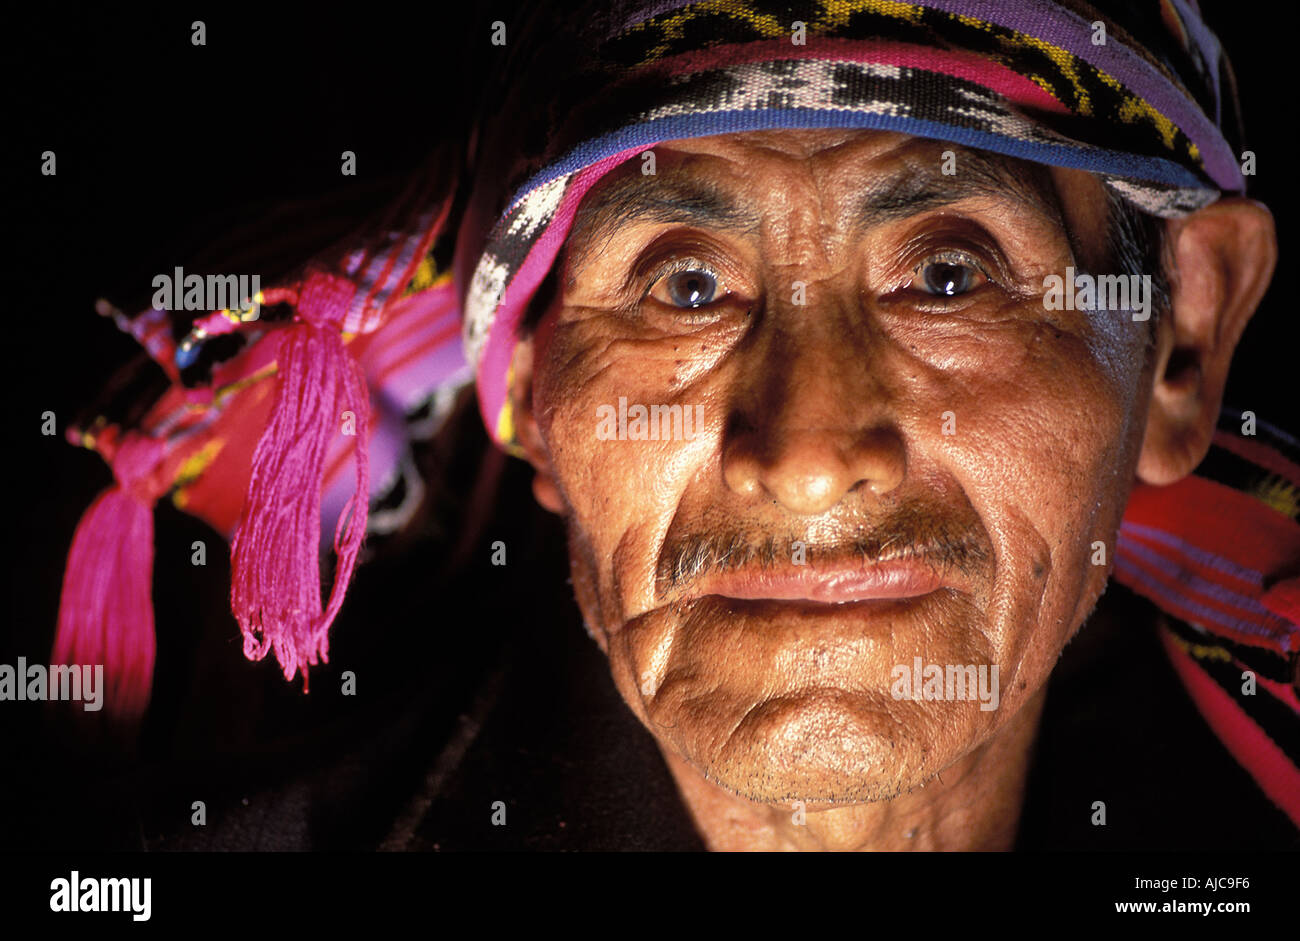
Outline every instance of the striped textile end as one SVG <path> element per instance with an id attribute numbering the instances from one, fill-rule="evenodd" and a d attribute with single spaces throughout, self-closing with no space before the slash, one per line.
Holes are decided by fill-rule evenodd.
<path id="1" fill-rule="evenodd" d="M 1194 475 L 1167 487 L 1136 486 L 1125 513 L 1116 555 L 1115 579 L 1161 608 L 1160 637 L 1171 663 L 1195 705 L 1218 738 L 1278 808 L 1300 828 L 1300 600 L 1300 447 L 1290 434 L 1237 409 L 1224 408 L 1209 453 Z"/>

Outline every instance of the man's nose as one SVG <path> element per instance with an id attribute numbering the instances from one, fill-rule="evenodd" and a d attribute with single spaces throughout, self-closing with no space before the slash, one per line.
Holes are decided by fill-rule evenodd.
<path id="1" fill-rule="evenodd" d="M 806 336 L 796 339 L 786 334 L 749 352 L 760 361 L 744 364 L 763 379 L 750 386 L 732 414 L 723 447 L 723 475 L 729 489 L 748 500 L 775 500 L 791 513 L 814 516 L 830 510 L 850 492 L 866 490 L 879 498 L 900 485 L 906 472 L 906 448 L 888 417 L 885 387 L 873 373 L 876 364 L 848 338 Z"/>

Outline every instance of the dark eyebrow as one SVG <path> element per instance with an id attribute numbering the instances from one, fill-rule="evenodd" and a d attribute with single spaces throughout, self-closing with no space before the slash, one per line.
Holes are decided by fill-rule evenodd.
<path id="1" fill-rule="evenodd" d="M 1063 224 L 1061 207 L 1048 170 L 1040 165 L 1017 161 L 1014 168 L 1004 157 L 954 145 L 947 148 L 954 152 L 956 173 L 944 176 L 939 158 L 911 165 L 911 172 L 891 177 L 868 189 L 859 206 L 854 219 L 857 229 L 863 230 L 972 198 L 984 198 L 1037 213 L 1058 226 Z"/>
<path id="2" fill-rule="evenodd" d="M 859 231 L 972 198 L 982 198 L 1037 213 L 1056 225 L 1063 225 L 1063 213 L 1049 172 L 1040 165 L 1010 159 L 949 143 L 956 159 L 956 174 L 943 175 L 939 150 L 931 158 L 911 160 L 905 170 L 869 186 L 852 217 Z M 640 221 L 688 225 L 753 234 L 761 227 L 762 213 L 736 203 L 730 195 L 710 181 L 672 173 L 646 175 L 632 173 L 601 183 L 580 206 L 567 239 L 576 263 L 566 279 L 571 287 L 590 259 L 591 246 L 612 238 L 621 227 Z"/>
<path id="3" fill-rule="evenodd" d="M 610 237 L 622 227 L 640 221 L 659 223 L 695 225 L 700 227 L 750 233 L 756 232 L 761 224 L 761 214 L 748 207 L 739 206 L 727 193 L 708 181 L 669 174 L 649 175 L 636 174 L 616 179 L 603 186 L 580 206 L 570 232 L 570 244 L 577 247 L 576 256 L 581 267 L 589 246 Z"/>

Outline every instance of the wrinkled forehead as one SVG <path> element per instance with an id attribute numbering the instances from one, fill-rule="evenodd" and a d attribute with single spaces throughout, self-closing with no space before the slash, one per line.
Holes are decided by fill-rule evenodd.
<path id="1" fill-rule="evenodd" d="M 570 285 L 593 250 L 637 226 L 676 224 L 754 237 L 770 214 L 807 211 L 847 232 L 861 231 L 933 210 L 977 209 L 1034 227 L 1053 226 L 1070 240 L 1076 254 L 1088 254 L 1105 223 L 1104 185 L 1094 174 L 1050 167 L 975 148 L 887 131 L 803 129 L 747 132 L 665 142 L 610 171 L 587 192 L 578 208 L 565 247 Z"/>

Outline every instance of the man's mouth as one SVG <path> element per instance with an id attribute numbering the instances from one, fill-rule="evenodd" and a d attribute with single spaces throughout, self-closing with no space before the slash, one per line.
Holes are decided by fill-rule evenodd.
<path id="1" fill-rule="evenodd" d="M 686 598 L 696 598 L 712 595 L 745 600 L 797 601 L 837 604 L 878 600 L 895 600 L 924 596 L 945 586 L 944 578 L 931 567 L 915 559 L 900 559 L 870 563 L 858 561 L 835 564 L 786 565 L 776 568 L 749 568 L 712 574 L 695 581 Z"/>

